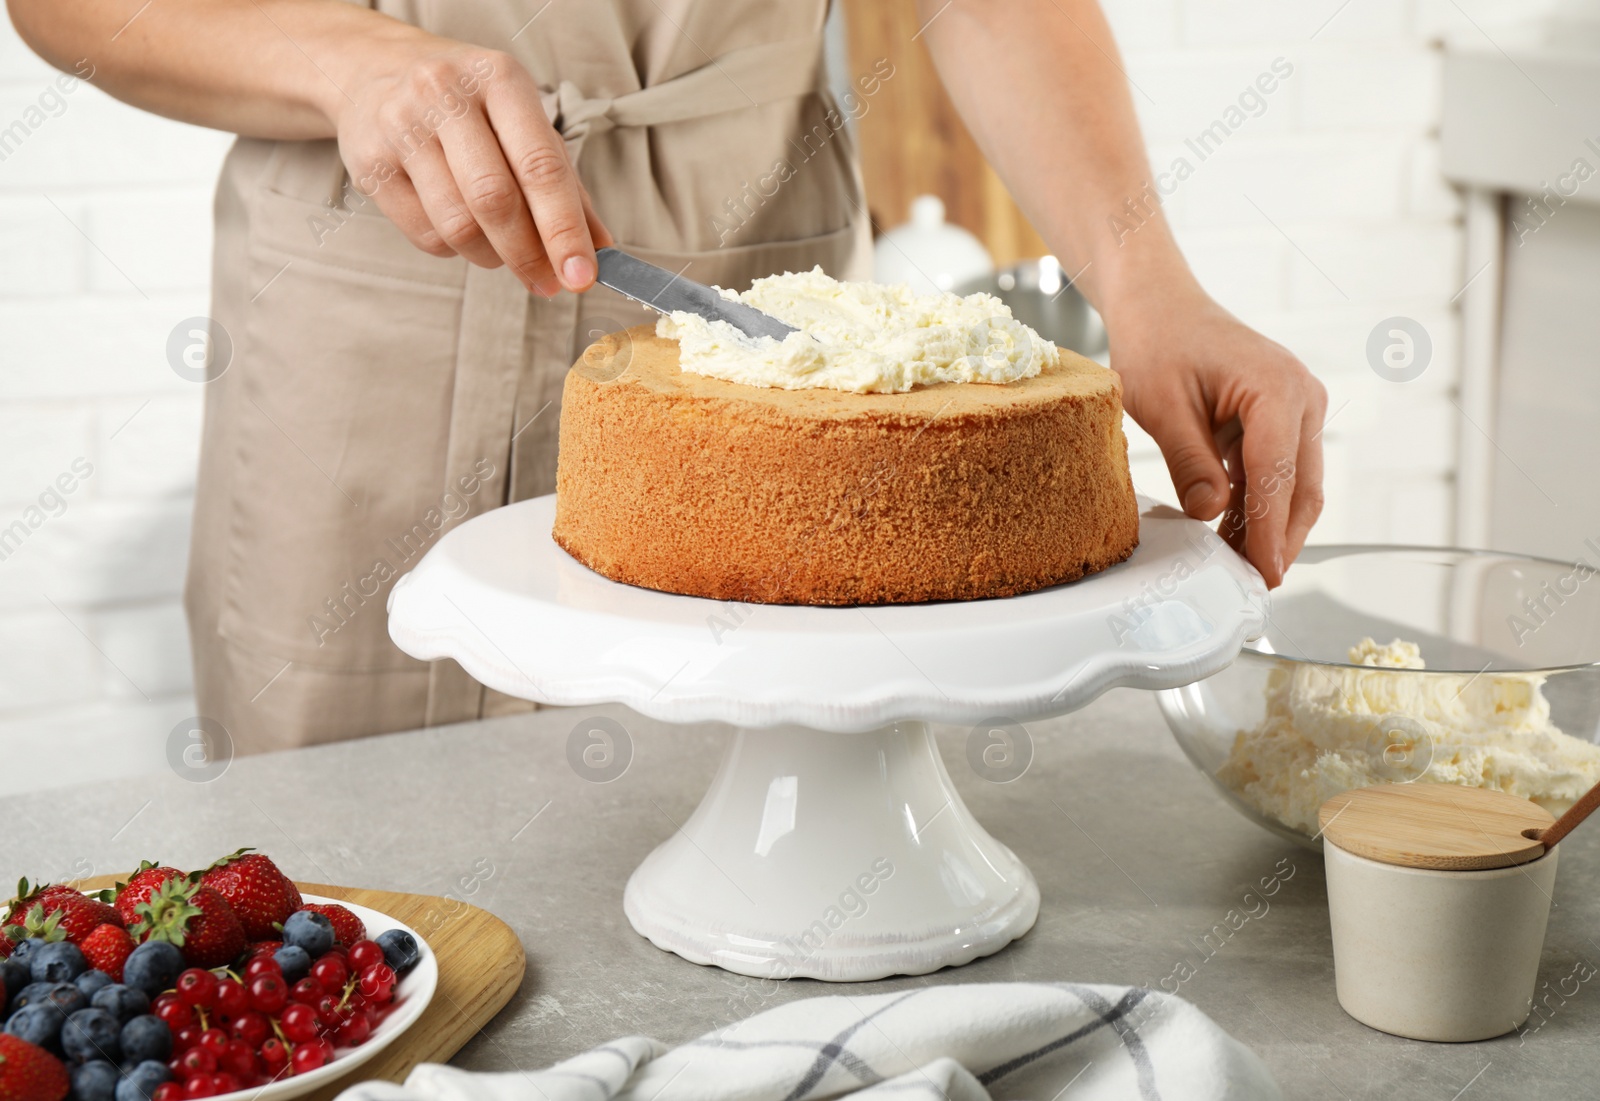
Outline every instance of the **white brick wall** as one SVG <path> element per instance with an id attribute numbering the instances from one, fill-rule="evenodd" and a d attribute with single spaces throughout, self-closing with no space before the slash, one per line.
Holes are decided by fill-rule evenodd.
<path id="1" fill-rule="evenodd" d="M 173 324 L 207 309 L 210 188 L 228 137 L 132 111 L 82 84 L 0 166 L 0 526 L 10 522 L 80 456 L 95 470 L 0 569 L 0 761 L 42 745 L 73 754 L 78 775 L 159 768 L 167 731 L 191 711 L 186 638 L 179 604 L 200 416 L 200 391 L 169 371 L 163 345 Z M 1475 33 L 1455 5 L 1431 0 L 1333 0 L 1308 6 L 1273 0 L 1104 0 L 1121 42 L 1156 169 L 1162 170 L 1278 56 L 1296 69 L 1179 189 L 1166 208 L 1205 285 L 1230 309 L 1295 350 L 1328 383 L 1336 415 L 1327 432 L 1330 502 L 1318 540 L 1448 542 L 1455 428 L 1449 403 L 1458 346 L 1452 297 L 1462 284 L 1458 198 L 1437 175 L 1438 38 Z M 1396 313 L 1422 320 L 1435 340 L 1435 363 L 1419 381 L 1402 386 L 1380 380 L 1367 368 L 1364 343 L 1375 323 Z M 10 124 L 57 78 L 16 39 L 7 22 L 0 30 L 0 129 Z M 1135 481 L 1148 492 L 1171 497 L 1163 463 L 1148 439 L 1135 432 Z M 39 768 L 0 768 L 0 790 L 42 782 Z M 1465 5 L 1482 21 L 1507 2 L 1476 0 Z"/>

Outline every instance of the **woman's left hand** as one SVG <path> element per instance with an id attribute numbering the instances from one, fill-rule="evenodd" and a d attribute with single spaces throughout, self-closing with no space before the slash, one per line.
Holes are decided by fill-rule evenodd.
<path id="1" fill-rule="evenodd" d="M 1321 433 L 1328 403 L 1325 388 L 1291 352 L 1242 324 L 1196 288 L 1177 297 L 1151 293 L 1135 314 L 1122 314 L 1110 328 L 1111 364 L 1123 380 L 1125 408 L 1161 447 L 1182 507 L 1192 518 L 1208 521 L 1223 516 L 1218 532 L 1256 567 L 1271 587 L 1278 586 L 1323 508 Z"/>

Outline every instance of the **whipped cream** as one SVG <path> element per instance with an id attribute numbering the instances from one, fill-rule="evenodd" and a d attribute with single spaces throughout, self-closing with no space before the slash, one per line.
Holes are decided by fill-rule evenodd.
<path id="1" fill-rule="evenodd" d="M 1004 384 L 1036 375 L 1059 360 L 1055 345 L 1015 319 L 1004 302 L 988 294 L 914 293 L 908 286 L 836 281 L 818 267 L 808 272 L 787 273 L 758 280 L 743 294 L 717 288 L 725 298 L 746 303 L 799 329 L 782 340 L 748 337 L 724 321 L 713 321 L 679 310 L 658 319 L 657 335 L 680 342 L 680 369 L 741 384 L 789 389 L 824 388 L 860 393 L 897 393 L 940 382 Z"/>
<path id="2" fill-rule="evenodd" d="M 1565 733 L 1550 722 L 1550 706 L 1542 691 L 1545 676 L 1533 673 L 1435 674 L 1408 676 L 1402 671 L 1426 669 L 1417 644 L 1396 639 L 1385 646 L 1365 638 L 1348 652 L 1353 668 L 1304 664 L 1274 669 L 1266 687 L 1267 714 L 1254 730 L 1240 731 L 1217 777 L 1254 808 L 1295 829 L 1314 835 L 1320 805 L 1334 794 L 1380 782 L 1438 782 L 1493 789 L 1532 800 L 1558 816 L 1600 779 L 1600 746 Z"/>

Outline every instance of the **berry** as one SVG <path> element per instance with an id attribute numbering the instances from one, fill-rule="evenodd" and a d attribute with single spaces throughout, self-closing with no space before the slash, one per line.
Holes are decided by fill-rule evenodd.
<path id="1" fill-rule="evenodd" d="M 73 984 L 59 983 L 31 983 L 20 991 L 12 1001 L 13 1009 L 20 1009 L 29 1005 L 38 1004 L 53 1006 L 62 1018 L 88 1005 L 88 1000 Z"/>
<path id="2" fill-rule="evenodd" d="M 274 954 L 273 959 L 278 965 L 286 982 L 292 984 L 303 978 L 309 971 L 312 961 L 306 950 L 298 945 L 286 944 Z"/>
<path id="3" fill-rule="evenodd" d="M 7 925 L 4 930 L 15 939 L 35 937 L 48 941 L 64 940 L 76 944 L 101 924 L 121 924 L 122 919 L 112 906 L 98 898 L 84 895 L 71 888 L 51 888 L 29 904 L 17 923 Z"/>
<path id="4" fill-rule="evenodd" d="M 30 1004 L 13 1012 L 5 1024 L 5 1033 L 29 1044 L 43 1048 L 55 1048 L 65 1019 L 55 1008 L 47 1004 Z"/>
<path id="5" fill-rule="evenodd" d="M 421 955 L 420 947 L 415 937 L 408 931 L 396 928 L 388 930 L 378 935 L 375 941 L 383 951 L 385 961 L 400 976 L 404 976 L 420 961 Z"/>
<path id="6" fill-rule="evenodd" d="M 341 992 L 350 975 L 345 960 L 330 952 L 312 964 L 310 976 L 325 993 L 334 994 Z"/>
<path id="7" fill-rule="evenodd" d="M 261 1013 L 271 1016 L 282 1011 L 288 1000 L 288 989 L 281 976 L 269 973 L 259 975 L 249 981 L 247 991 L 252 1008 Z"/>
<path id="8" fill-rule="evenodd" d="M 140 1062 L 129 1070 L 116 1087 L 115 1101 L 148 1101 L 156 1090 L 171 1077 L 165 1063 L 149 1060 Z"/>
<path id="9" fill-rule="evenodd" d="M 191 1006 L 209 1009 L 213 1007 L 216 999 L 218 984 L 217 978 L 211 971 L 199 968 L 190 968 L 180 973 L 176 981 L 176 991 L 179 997 Z"/>
<path id="10" fill-rule="evenodd" d="M 29 961 L 30 973 L 34 982 L 69 983 L 88 970 L 88 964 L 81 949 L 75 944 L 65 941 L 58 941 L 44 944 L 31 954 Z"/>
<path id="11" fill-rule="evenodd" d="M 312 912 L 319 913 L 328 918 L 334 929 L 336 943 L 348 946 L 366 938 L 366 928 L 361 919 L 345 906 L 334 903 L 306 903 L 303 908 Z"/>
<path id="12" fill-rule="evenodd" d="M 172 1055 L 174 1043 L 173 1034 L 166 1024 L 151 1014 L 143 1014 L 132 1018 L 122 1026 L 119 1039 L 125 1061 L 129 1063 L 141 1063 L 150 1061 L 163 1062 Z"/>
<path id="13" fill-rule="evenodd" d="M 4 960 L 10 956 L 13 950 L 13 943 L 10 938 L 2 933 L 0 933 L 0 960 Z"/>
<path id="14" fill-rule="evenodd" d="M 307 977 L 294 984 L 290 989 L 289 995 L 291 1003 L 296 1003 L 314 1006 L 324 994 L 323 988 L 314 979 Z"/>
<path id="15" fill-rule="evenodd" d="M 151 998 L 172 987 L 178 974 L 183 970 L 184 962 L 182 954 L 178 948 L 164 940 L 151 940 L 137 946 L 128 957 L 123 969 L 123 979 L 126 984 L 142 991 Z"/>
<path id="16" fill-rule="evenodd" d="M 271 940 L 277 936 L 277 929 L 295 912 L 304 906 L 299 891 L 267 856 L 243 848 L 217 861 L 200 875 L 200 882 L 218 891 L 230 904 L 238 916 L 249 940 Z"/>
<path id="17" fill-rule="evenodd" d="M 175 1081 L 168 1081 L 159 1086 L 151 1096 L 151 1101 L 183 1101 L 183 1088 L 181 1084 Z"/>
<path id="18" fill-rule="evenodd" d="M 174 1072 L 176 1076 L 186 1079 L 196 1075 L 208 1075 L 214 1073 L 217 1068 L 216 1056 L 211 1052 L 197 1045 L 186 1050 L 176 1058 Z"/>
<path id="19" fill-rule="evenodd" d="M 251 942 L 248 947 L 248 952 L 251 959 L 261 956 L 272 957 L 283 945 L 283 941 L 279 940 L 264 940 Z"/>
<path id="20" fill-rule="evenodd" d="M 13 953 L 10 958 L 12 962 L 28 967 L 30 958 L 33 952 L 48 942 L 43 937 L 28 937 L 14 944 Z"/>
<path id="21" fill-rule="evenodd" d="M 122 1022 L 126 1022 L 133 1017 L 147 1013 L 150 1005 L 149 999 L 143 992 L 131 987 L 118 983 L 107 986 L 96 992 L 89 1000 L 94 1007 L 105 1009 Z"/>
<path id="22" fill-rule="evenodd" d="M 244 972 L 244 978 L 248 981 L 262 974 L 272 974 L 281 977 L 282 973 L 281 968 L 273 956 L 256 956 L 246 966 Z"/>
<path id="23" fill-rule="evenodd" d="M 375 964 L 362 971 L 359 976 L 358 989 L 367 1001 L 376 1005 L 383 1005 L 393 1000 L 397 977 L 393 969 L 386 964 Z"/>
<path id="24" fill-rule="evenodd" d="M 194 1008 L 174 992 L 170 991 L 155 997 L 150 1012 L 168 1026 L 171 1030 L 176 1031 L 195 1021 Z"/>
<path id="25" fill-rule="evenodd" d="M 173 1034 L 173 1052 L 180 1053 L 187 1050 L 198 1042 L 200 1036 L 204 1030 L 197 1021 L 184 1026 Z"/>
<path id="26" fill-rule="evenodd" d="M 373 941 L 364 940 L 358 942 L 350 947 L 347 960 L 349 970 L 358 974 L 373 965 L 385 963 L 385 955 L 383 949 Z"/>
<path id="27" fill-rule="evenodd" d="M 215 1089 L 209 1074 L 197 1074 L 187 1079 L 184 1083 L 184 1097 L 188 1099 L 197 1099 L 210 1097 L 214 1095 Z"/>
<path id="28" fill-rule="evenodd" d="M 239 1084 L 235 1077 L 225 1071 L 220 1071 L 212 1077 L 211 1084 L 214 1095 L 221 1095 L 233 1092 L 239 1089 Z"/>
<path id="29" fill-rule="evenodd" d="M 330 993 L 322 996 L 314 1005 L 320 1020 L 325 1027 L 334 1027 L 341 1023 L 344 1019 L 339 1007 L 339 997 Z"/>
<path id="30" fill-rule="evenodd" d="M 92 1000 L 93 996 L 100 990 L 113 985 L 114 981 L 110 975 L 103 971 L 96 969 L 83 972 L 72 983 L 88 998 Z"/>
<path id="31" fill-rule="evenodd" d="M 240 1039 L 233 1039 L 228 1042 L 224 1055 L 219 1058 L 219 1066 L 242 1081 L 248 1082 L 257 1076 L 257 1060 L 252 1046 Z"/>
<path id="32" fill-rule="evenodd" d="M 276 1078 L 288 1067 L 290 1056 L 287 1046 L 275 1036 L 262 1043 L 258 1052 L 267 1078 Z"/>
<path id="33" fill-rule="evenodd" d="M 283 939 L 286 946 L 292 945 L 300 947 L 312 958 L 319 957 L 332 948 L 336 938 L 332 923 L 325 915 L 309 910 L 302 909 L 292 914 L 283 925 Z"/>
<path id="34" fill-rule="evenodd" d="M 152 893 L 168 880 L 187 878 L 184 873 L 175 868 L 157 865 L 149 861 L 142 861 L 139 870 L 125 883 L 119 883 L 115 889 L 114 906 L 126 926 L 132 927 L 138 919 L 137 907 L 148 901 Z"/>
<path id="35" fill-rule="evenodd" d="M 120 1024 L 114 1016 L 103 1009 L 87 1008 L 75 1012 L 66 1019 L 61 1032 L 61 1044 L 66 1055 L 76 1062 L 87 1062 L 96 1058 L 116 1062 L 121 1058 L 120 1035 Z"/>
<path id="36" fill-rule="evenodd" d="M 226 1031 L 220 1028 L 213 1027 L 202 1032 L 197 1041 L 195 1046 L 207 1051 L 219 1062 L 226 1052 L 230 1037 Z"/>
<path id="37" fill-rule="evenodd" d="M 280 1026 L 285 1037 L 296 1045 L 315 1039 L 319 1033 L 319 1020 L 315 1009 L 308 1005 L 296 1003 L 289 1006 L 284 1010 L 280 1019 Z"/>
<path id="38" fill-rule="evenodd" d="M 229 1026 L 234 1037 L 248 1045 L 252 1050 L 260 1047 L 271 1034 L 271 1028 L 267 1016 L 253 1011 L 246 1011 L 233 1019 Z"/>
<path id="39" fill-rule="evenodd" d="M 70 1068 L 71 1092 L 74 1101 L 113 1101 L 115 1089 L 119 1079 L 119 1071 L 114 1064 L 102 1059 L 96 1059 Z"/>
<path id="40" fill-rule="evenodd" d="M 0 981 L 3 985 L 8 998 L 12 998 L 31 982 L 31 974 L 26 964 L 13 957 L 0 961 Z"/>
<path id="41" fill-rule="evenodd" d="M 244 951 L 246 940 L 240 921 L 224 898 L 211 888 L 184 880 L 169 880 L 156 889 L 149 899 L 136 908 L 141 918 L 132 931 L 142 940 L 165 940 L 179 948 L 188 964 L 205 968 L 228 965 Z"/>
<path id="42" fill-rule="evenodd" d="M 365 1013 L 358 1013 L 341 1023 L 336 1030 L 336 1035 L 340 1046 L 351 1047 L 362 1045 L 370 1037 L 372 1029 L 371 1023 Z"/>
<path id="43" fill-rule="evenodd" d="M 122 982 L 124 964 L 136 945 L 133 939 L 120 925 L 105 923 L 90 931 L 79 944 L 90 966 L 106 974 L 115 982 Z"/>
<path id="44" fill-rule="evenodd" d="M 62 1101 L 72 1085 L 65 1066 L 43 1049 L 11 1035 L 0 1035 L 0 1101 Z"/>
<path id="45" fill-rule="evenodd" d="M 294 1047 L 292 1055 L 292 1066 L 295 1074 L 305 1074 L 320 1068 L 331 1058 L 332 1053 L 331 1046 L 324 1040 L 316 1040 Z"/>

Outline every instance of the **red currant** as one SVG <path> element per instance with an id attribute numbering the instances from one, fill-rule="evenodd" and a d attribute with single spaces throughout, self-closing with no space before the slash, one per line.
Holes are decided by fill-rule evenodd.
<path id="1" fill-rule="evenodd" d="M 338 998 L 332 994 L 324 994 L 315 1004 L 319 1019 L 324 1027 L 333 1027 L 339 1024 L 343 1019 L 340 1012 Z"/>
<path id="2" fill-rule="evenodd" d="M 183 1078 L 198 1075 L 209 1075 L 217 1070 L 217 1061 L 214 1054 L 199 1045 L 190 1048 L 177 1058 Z"/>
<path id="3" fill-rule="evenodd" d="M 275 974 L 281 977 L 282 972 L 280 967 L 271 955 L 253 957 L 247 964 L 243 974 L 246 984 L 252 979 L 262 974 Z"/>
<path id="4" fill-rule="evenodd" d="M 203 1031 L 199 1024 L 195 1022 L 184 1026 L 173 1034 L 173 1045 L 175 1053 L 180 1053 L 197 1043 L 199 1038 Z"/>
<path id="5" fill-rule="evenodd" d="M 381 1005 L 393 1000 L 395 986 L 398 980 L 395 971 L 385 963 L 377 963 L 360 971 L 359 990 L 367 1001 Z"/>
<path id="6" fill-rule="evenodd" d="M 312 1041 L 298 1046 L 293 1050 L 292 1061 L 294 1074 L 305 1074 L 320 1068 L 328 1061 L 328 1053 L 325 1048 L 326 1041 Z"/>
<path id="7" fill-rule="evenodd" d="M 359 974 L 371 966 L 384 963 L 384 955 L 381 947 L 371 940 L 359 940 L 348 949 L 347 961 L 349 969 Z"/>
<path id="8" fill-rule="evenodd" d="M 338 1028 L 336 1034 L 338 1042 L 342 1047 L 354 1047 L 365 1043 L 372 1033 L 371 1025 L 365 1013 L 360 1013 L 352 1016 L 341 1024 Z"/>
<path id="9" fill-rule="evenodd" d="M 308 1005 L 296 1003 L 289 1006 L 284 1010 L 280 1019 L 280 1023 L 284 1036 L 296 1045 L 316 1039 L 319 1031 L 319 1023 L 316 1010 Z"/>
<path id="10" fill-rule="evenodd" d="M 158 1086 L 152 1094 L 150 1101 L 182 1101 L 184 1094 L 183 1087 L 179 1082 L 169 1081 Z"/>
<path id="11" fill-rule="evenodd" d="M 270 1078 L 274 1078 L 281 1074 L 290 1063 L 290 1054 L 286 1045 L 275 1036 L 268 1039 L 260 1046 L 259 1055 L 265 1074 Z"/>
<path id="12" fill-rule="evenodd" d="M 193 1007 L 183 1000 L 175 992 L 168 992 L 157 996 L 152 1005 L 151 1012 L 169 1026 L 169 1030 L 175 1032 L 194 1021 Z"/>
<path id="13" fill-rule="evenodd" d="M 253 1050 L 261 1046 L 271 1034 L 270 1023 L 265 1015 L 252 1011 L 246 1011 L 232 1020 L 230 1026 L 233 1036 L 242 1041 Z"/>
<path id="14" fill-rule="evenodd" d="M 213 1027 L 204 1031 L 198 1039 L 197 1046 L 210 1052 L 214 1058 L 220 1059 L 226 1053 L 229 1036 L 227 1032 L 217 1027 Z"/>
<path id="15" fill-rule="evenodd" d="M 210 1074 L 198 1074 L 188 1078 L 184 1084 L 184 1096 L 188 1099 L 196 1099 L 214 1096 L 214 1090 Z"/>
<path id="16" fill-rule="evenodd" d="M 331 952 L 316 960 L 311 968 L 310 977 L 316 981 L 324 992 L 331 994 L 339 994 L 349 978 L 349 969 L 343 957 L 337 957 Z"/>
<path id="17" fill-rule="evenodd" d="M 248 1083 L 257 1073 L 256 1057 L 251 1045 L 241 1039 L 236 1038 L 228 1042 L 225 1054 L 219 1061 L 219 1066 L 242 1081 Z"/>
<path id="18" fill-rule="evenodd" d="M 248 997 L 242 984 L 231 977 L 223 977 L 218 981 L 215 1002 L 216 1009 L 225 1018 L 230 1019 L 249 1010 Z"/>
<path id="19" fill-rule="evenodd" d="M 233 1074 L 225 1072 L 220 1072 L 212 1076 L 212 1083 L 214 1095 L 220 1095 L 233 1092 L 239 1089 L 239 1083 Z"/>
<path id="20" fill-rule="evenodd" d="M 288 990 L 280 974 L 272 973 L 257 974 L 248 984 L 247 991 L 253 1010 L 272 1016 L 283 1010 L 288 1000 Z"/>
<path id="21" fill-rule="evenodd" d="M 314 978 L 306 977 L 296 982 L 290 990 L 290 998 L 292 1002 L 313 1005 L 323 996 L 324 992 L 323 988 Z"/>
<path id="22" fill-rule="evenodd" d="M 200 968 L 189 968 L 179 974 L 175 984 L 177 993 L 182 1000 L 193 1006 L 209 1009 L 214 1006 L 217 990 L 217 978 L 211 971 Z"/>

